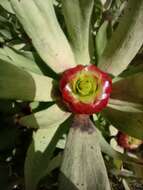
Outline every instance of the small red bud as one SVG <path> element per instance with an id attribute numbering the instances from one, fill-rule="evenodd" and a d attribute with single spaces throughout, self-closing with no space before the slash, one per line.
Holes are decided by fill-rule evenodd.
<path id="1" fill-rule="evenodd" d="M 117 141 L 118 145 L 122 147 L 127 150 L 132 150 L 138 148 L 143 142 L 142 140 L 138 139 L 135 138 L 121 132 L 118 132 L 117 137 Z"/>

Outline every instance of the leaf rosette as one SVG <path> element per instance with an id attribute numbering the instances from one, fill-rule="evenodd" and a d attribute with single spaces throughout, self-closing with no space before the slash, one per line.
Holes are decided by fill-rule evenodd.
<path id="1" fill-rule="evenodd" d="M 60 90 L 62 94 L 62 97 L 65 103 L 68 107 L 71 112 L 83 114 L 92 114 L 98 112 L 99 112 L 104 108 L 105 108 L 108 102 L 110 95 L 112 87 L 111 88 L 112 84 L 111 79 L 108 74 L 107 74 L 99 69 L 94 65 L 85 66 L 81 65 L 79 65 L 75 67 L 67 70 L 68 71 L 65 71 L 60 81 Z"/>

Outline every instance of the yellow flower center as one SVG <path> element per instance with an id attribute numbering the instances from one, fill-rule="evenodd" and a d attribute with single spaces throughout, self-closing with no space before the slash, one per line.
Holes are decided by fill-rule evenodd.
<path id="1" fill-rule="evenodd" d="M 77 99 L 84 103 L 88 103 L 93 101 L 95 98 L 98 87 L 98 81 L 96 80 L 98 80 L 92 73 L 85 71 L 87 72 L 83 71 L 79 73 L 73 78 L 73 80 L 71 82 L 71 87 L 73 95 L 75 95 Z"/>

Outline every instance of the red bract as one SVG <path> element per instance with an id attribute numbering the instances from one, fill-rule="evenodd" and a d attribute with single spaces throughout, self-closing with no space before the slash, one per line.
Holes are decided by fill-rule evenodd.
<path id="1" fill-rule="evenodd" d="M 138 148 L 143 142 L 143 141 L 130 136 L 121 132 L 120 131 L 117 135 L 117 141 L 118 145 L 124 148 L 124 149 L 131 150 Z"/>
<path id="2" fill-rule="evenodd" d="M 111 79 L 108 74 L 105 73 L 100 70 L 94 65 L 85 66 L 81 65 L 76 66 L 76 67 L 66 70 L 63 74 L 60 81 L 60 89 L 62 96 L 63 100 L 68 107 L 70 111 L 74 113 L 85 114 L 92 114 L 98 112 L 99 112 L 104 108 L 105 108 L 108 102 L 110 96 L 111 90 Z"/>

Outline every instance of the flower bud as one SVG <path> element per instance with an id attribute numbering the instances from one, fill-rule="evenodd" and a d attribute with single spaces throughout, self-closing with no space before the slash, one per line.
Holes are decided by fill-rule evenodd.
<path id="1" fill-rule="evenodd" d="M 143 142 L 142 140 L 138 139 L 135 138 L 121 132 L 118 132 L 117 137 L 117 141 L 118 145 L 124 148 L 124 149 L 131 150 L 138 148 Z"/>

